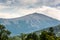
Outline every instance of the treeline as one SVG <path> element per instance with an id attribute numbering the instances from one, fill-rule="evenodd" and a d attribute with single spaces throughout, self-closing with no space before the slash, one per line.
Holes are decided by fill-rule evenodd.
<path id="1" fill-rule="evenodd" d="M 4 25 L 0 25 L 0 40 L 60 40 L 60 37 L 56 36 L 56 34 L 54 32 L 54 28 L 52 27 L 50 27 L 48 31 L 44 31 L 40 32 L 40 34 L 34 32 L 32 33 L 26 34 L 22 33 L 19 35 L 11 37 L 10 34 L 12 33 L 10 31 L 6 29 Z"/>

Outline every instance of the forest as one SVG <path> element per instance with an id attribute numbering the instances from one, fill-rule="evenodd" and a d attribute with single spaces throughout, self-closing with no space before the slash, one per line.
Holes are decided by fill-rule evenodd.
<path id="1" fill-rule="evenodd" d="M 52 27 L 50 27 L 48 31 L 45 31 L 45 30 L 39 33 L 39 35 L 36 33 L 35 32 L 27 34 L 23 33 L 22 33 L 19 35 L 14 36 L 10 36 L 11 34 L 12 33 L 8 30 L 6 28 L 4 25 L 0 24 L 0 40 L 60 40 L 60 37 L 59 36 L 55 36 L 57 35 L 54 33 L 54 28 Z"/>

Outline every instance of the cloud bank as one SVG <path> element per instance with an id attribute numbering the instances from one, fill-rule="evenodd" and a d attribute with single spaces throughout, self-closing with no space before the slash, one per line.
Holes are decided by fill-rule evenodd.
<path id="1" fill-rule="evenodd" d="M 59 17 L 60 13 L 60 0 L 0 0 L 0 18 L 14 18 L 23 16 L 36 12 L 44 14 L 57 19 L 60 20 L 60 15 Z M 57 15 L 58 15 L 58 16 L 57 17 Z"/>

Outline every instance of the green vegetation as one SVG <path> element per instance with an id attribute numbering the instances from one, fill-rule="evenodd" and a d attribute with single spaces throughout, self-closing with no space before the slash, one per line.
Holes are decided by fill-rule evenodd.
<path id="1" fill-rule="evenodd" d="M 12 37 L 10 36 L 11 32 L 5 28 L 5 26 L 0 24 L 0 40 L 60 40 L 60 37 L 57 37 L 55 33 L 54 32 L 54 28 L 52 27 L 50 27 L 48 31 L 44 31 L 40 32 L 39 36 L 36 32 L 35 34 L 35 32 L 28 34 L 21 33 L 20 36 L 14 36 Z"/>
<path id="2" fill-rule="evenodd" d="M 7 40 L 8 39 L 11 32 L 6 29 L 4 25 L 0 25 L 0 40 Z"/>

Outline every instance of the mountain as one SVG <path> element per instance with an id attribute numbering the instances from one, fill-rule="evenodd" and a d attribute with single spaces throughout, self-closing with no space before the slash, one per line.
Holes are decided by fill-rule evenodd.
<path id="1" fill-rule="evenodd" d="M 34 14 L 30 14 L 22 17 L 10 19 L 4 19 L 0 18 L 0 24 L 2 24 L 6 26 L 6 28 L 12 32 L 12 35 L 16 35 L 22 33 L 27 33 L 34 32 L 35 31 L 44 29 L 52 26 L 56 26 L 56 25 L 60 24 L 60 21 L 57 20 L 49 17 L 45 15 L 38 13 L 32 13 Z"/>

